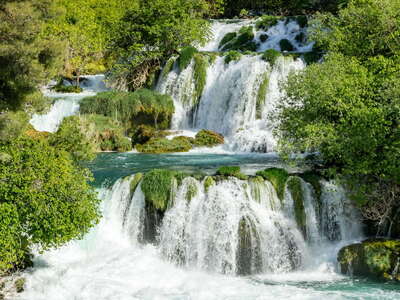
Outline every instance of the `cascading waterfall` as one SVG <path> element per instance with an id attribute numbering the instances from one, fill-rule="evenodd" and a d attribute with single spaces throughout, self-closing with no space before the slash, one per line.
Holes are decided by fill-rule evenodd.
<path id="1" fill-rule="evenodd" d="M 174 100 L 176 110 L 172 120 L 172 130 L 190 130 L 209 129 L 223 134 L 226 138 L 226 146 L 230 151 L 241 152 L 270 152 L 275 150 L 276 142 L 272 133 L 272 124 L 267 120 L 282 95 L 279 84 L 286 79 L 289 73 L 303 69 L 305 65 L 302 59 L 289 56 L 281 56 L 272 64 L 263 60 L 260 55 L 244 55 L 237 61 L 233 61 L 227 64 L 222 54 L 204 52 L 200 54 L 208 63 L 206 75 L 206 82 L 201 94 L 200 99 L 196 99 L 196 77 L 201 76 L 196 69 L 196 64 L 194 59 L 185 70 L 180 70 L 176 62 L 170 72 L 161 76 L 156 88 L 159 92 L 171 95 Z M 280 50 L 279 42 L 282 38 L 286 38 L 292 42 L 297 52 L 304 52 L 312 50 L 312 44 L 303 44 L 294 38 L 301 32 L 306 32 L 294 21 L 279 21 L 277 25 L 270 28 L 267 32 L 257 30 L 254 41 L 259 44 L 258 51 L 263 51 L 267 49 L 275 49 Z M 226 33 L 238 31 L 241 27 L 249 25 L 254 26 L 250 21 L 235 23 L 214 22 L 212 29 L 214 37 L 201 51 L 218 51 L 218 45 Z M 268 34 L 269 38 L 265 43 L 261 43 L 260 34 Z"/>
<path id="2" fill-rule="evenodd" d="M 30 121 L 30 124 L 38 131 L 46 131 L 52 133 L 56 132 L 63 119 L 69 116 L 76 115 L 79 111 L 79 102 L 86 97 L 95 95 L 97 92 L 106 91 L 107 89 L 104 83 L 104 75 L 88 75 L 82 77 L 80 85 L 83 90 L 81 93 L 58 93 L 51 91 L 47 86 L 43 91 L 44 96 L 55 99 L 53 104 L 50 109 L 46 114 L 35 114 Z M 64 85 L 70 85 L 69 81 L 65 81 Z"/>
<path id="3" fill-rule="evenodd" d="M 132 193 L 130 185 L 132 177 L 117 182 L 114 187 L 111 198 L 119 203 L 111 205 L 119 208 L 118 219 L 127 238 L 133 242 L 151 242 L 156 243 L 162 256 L 176 265 L 211 271 L 216 273 L 229 274 L 284 273 L 309 267 L 313 262 L 312 258 L 323 244 L 325 249 L 335 250 L 335 245 L 362 236 L 357 214 L 345 195 L 344 190 L 333 182 L 321 181 L 322 196 L 318 199 L 312 185 L 301 179 L 301 191 L 303 199 L 306 228 L 304 233 L 296 220 L 291 192 L 286 188 L 285 198 L 281 201 L 271 183 L 258 177 L 247 180 L 240 180 L 232 177 L 215 181 L 209 176 L 200 181 L 191 177 L 186 177 L 173 193 L 169 207 L 159 224 L 151 223 L 157 238 L 146 238 L 146 220 L 152 212 L 147 209 L 145 198 L 140 185 Z M 329 259 L 334 262 L 336 253 L 329 253 Z M 120 191 L 117 197 L 114 191 Z"/>

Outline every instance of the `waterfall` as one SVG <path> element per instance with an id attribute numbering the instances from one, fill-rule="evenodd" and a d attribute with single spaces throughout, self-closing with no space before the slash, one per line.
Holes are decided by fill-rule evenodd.
<path id="1" fill-rule="evenodd" d="M 326 257 L 320 258 L 323 262 L 334 261 L 338 244 L 361 237 L 359 217 L 345 195 L 344 189 L 333 182 L 321 181 L 322 194 L 319 199 L 311 184 L 300 179 L 305 219 L 305 233 L 298 223 L 294 211 L 294 200 L 287 186 L 284 200 L 279 199 L 272 184 L 258 177 L 247 180 L 240 180 L 232 177 L 221 179 L 206 176 L 203 181 L 187 176 L 172 193 L 172 199 L 168 209 L 156 223 L 153 218 L 153 211 L 146 203 L 145 196 L 141 189 L 141 183 L 133 190 L 132 182 L 137 180 L 132 176 L 116 182 L 109 195 L 113 229 L 118 228 L 122 235 L 133 244 L 152 242 L 158 246 L 161 256 L 177 265 L 210 271 L 215 273 L 247 275 L 261 273 L 285 273 L 295 270 L 304 269 L 315 264 L 315 256 L 321 257 L 320 252 L 322 247 L 329 252 Z"/>
<path id="2" fill-rule="evenodd" d="M 104 75 L 88 75 L 82 77 L 80 85 L 83 90 L 81 93 L 58 93 L 54 92 L 47 86 L 43 91 L 44 96 L 45 96 L 55 100 L 49 111 L 45 114 L 33 114 L 30 124 L 38 131 L 45 131 L 53 133 L 56 132 L 63 119 L 69 116 L 76 115 L 79 111 L 79 102 L 84 98 L 90 96 L 94 96 L 97 92 L 106 91 L 107 89 L 104 83 Z M 71 83 L 65 81 L 66 86 Z"/>
<path id="3" fill-rule="evenodd" d="M 301 58 L 285 54 L 280 56 L 274 63 L 266 62 L 257 53 L 242 55 L 238 61 L 232 61 L 227 65 L 223 52 L 219 52 L 219 44 L 226 33 L 237 32 L 242 26 L 252 26 L 255 33 L 254 41 L 258 46 L 257 52 L 262 52 L 268 49 L 280 50 L 279 42 L 283 39 L 288 39 L 293 45 L 296 53 L 311 51 L 313 44 L 297 41 L 296 37 L 301 33 L 306 35 L 306 29 L 302 29 L 294 20 L 288 21 L 282 20 L 266 31 L 256 30 L 254 21 L 243 21 L 234 23 L 221 21 L 214 21 L 212 27 L 213 39 L 201 49 L 200 55 L 207 65 L 205 84 L 201 94 L 200 99 L 196 99 L 196 78 L 202 76 L 196 68 L 196 63 L 194 59 L 185 70 L 180 70 L 177 62 L 169 73 L 169 63 L 159 80 L 156 89 L 161 93 L 171 95 L 174 101 L 175 111 L 172 121 L 172 130 L 192 130 L 208 129 L 223 134 L 226 138 L 226 146 L 227 150 L 238 152 L 271 152 L 276 150 L 276 142 L 272 133 L 273 124 L 269 123 L 269 117 L 276 107 L 277 103 L 282 95 L 280 85 L 290 73 L 303 69 L 306 65 Z M 268 39 L 263 42 L 259 39 L 261 35 L 268 35 Z"/>

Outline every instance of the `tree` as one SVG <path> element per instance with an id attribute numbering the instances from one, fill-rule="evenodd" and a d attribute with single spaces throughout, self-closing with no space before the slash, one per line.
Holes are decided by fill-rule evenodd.
<path id="1" fill-rule="evenodd" d="M 33 139 L 26 137 L 21 137 L 10 142 L 0 144 L 0 249 L 0 272 L 15 268 L 21 265 L 32 247 L 36 246 L 40 250 L 44 250 L 62 245 L 72 239 L 81 238 L 99 221 L 99 203 L 94 190 L 87 182 L 91 178 L 86 170 L 75 165 L 67 152 L 50 147 L 45 139 Z"/>
<path id="2" fill-rule="evenodd" d="M 56 74 L 61 64 L 58 58 L 61 57 L 62 47 L 60 42 L 56 40 L 46 38 L 41 35 L 45 23 L 54 17 L 56 10 L 51 0 L 34 0 L 30 1 L 2 1 L 0 7 L 0 111 L 11 110 L 17 110 L 21 108 L 27 108 L 40 104 L 39 98 L 31 97 L 34 92 L 36 92 L 39 85 L 44 83 Z"/>
<path id="3" fill-rule="evenodd" d="M 205 0 L 171 0 L 167 1 L 163 0 L 138 0 L 138 8 L 127 10 L 124 16 L 119 23 L 113 35 L 110 50 L 114 56 L 119 57 L 119 63 L 113 68 L 113 75 L 114 81 L 123 81 L 122 86 L 135 90 L 143 86 L 152 72 L 156 69 L 160 67 L 161 62 L 177 52 L 181 47 L 205 42 L 209 33 L 209 23 L 202 17 L 207 14 L 210 7 Z"/>

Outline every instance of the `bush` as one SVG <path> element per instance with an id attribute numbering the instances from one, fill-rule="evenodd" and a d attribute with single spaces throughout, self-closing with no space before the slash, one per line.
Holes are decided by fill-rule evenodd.
<path id="1" fill-rule="evenodd" d="M 230 51 L 225 54 L 225 58 L 224 60 L 226 64 L 228 64 L 232 61 L 235 61 L 240 60 L 240 59 L 242 55 L 240 52 L 234 51 Z"/>
<path id="2" fill-rule="evenodd" d="M 226 176 L 235 177 L 242 180 L 247 180 L 248 178 L 249 177 L 245 175 L 240 172 L 241 170 L 239 166 L 223 166 L 218 169 L 216 174 L 222 176 Z"/>
<path id="3" fill-rule="evenodd" d="M 264 52 L 262 56 L 262 59 L 270 63 L 271 67 L 273 67 L 276 61 L 281 55 L 282 54 L 278 51 L 273 49 L 269 49 Z"/>
<path id="4" fill-rule="evenodd" d="M 282 39 L 279 43 L 281 51 L 294 51 L 294 48 L 291 42 L 287 39 Z"/>
<path id="5" fill-rule="evenodd" d="M 24 259 L 31 248 L 35 247 L 39 251 L 60 246 L 73 239 L 80 239 L 99 221 L 99 201 L 93 188 L 88 183 L 91 178 L 86 170 L 77 166 L 66 152 L 49 146 L 46 140 L 41 139 L 37 140 L 26 137 L 22 137 L 5 144 L 0 144 L 0 153 L 6 153 L 9 158 L 0 164 L 0 244 L 0 272 L 27 264 Z"/>
<path id="6" fill-rule="evenodd" d="M 270 181 L 276 190 L 277 192 L 278 197 L 282 200 L 284 199 L 285 189 L 285 185 L 287 180 L 289 176 L 288 172 L 286 170 L 278 168 L 270 168 L 262 171 L 258 171 L 255 175 L 260 176 L 266 180 Z"/>
<path id="7" fill-rule="evenodd" d="M 180 53 L 180 56 L 178 61 L 180 70 L 182 71 L 187 68 L 194 56 L 198 51 L 197 49 L 191 46 L 190 46 L 183 48 Z"/>
<path id="8" fill-rule="evenodd" d="M 222 135 L 212 131 L 208 130 L 202 130 L 197 133 L 195 137 L 194 144 L 197 146 L 205 146 L 210 147 L 225 143 L 224 142 L 224 138 Z"/>
<path id="9" fill-rule="evenodd" d="M 166 153 L 187 152 L 192 149 L 192 145 L 189 140 L 185 140 L 180 138 L 175 138 L 171 140 L 164 138 L 153 138 L 143 145 L 136 145 L 136 149 L 140 152 L 145 153 L 150 153 L 157 154 Z"/>
<path id="10" fill-rule="evenodd" d="M 85 114 L 97 114 L 107 116 L 119 121 L 123 124 L 124 128 L 127 129 L 143 124 L 153 126 L 157 129 L 165 129 L 169 127 L 170 121 L 174 111 L 174 106 L 172 98 L 167 95 L 163 95 L 151 90 L 142 89 L 134 92 L 118 92 L 114 91 L 98 93 L 96 96 L 84 98 L 80 104 L 80 111 Z"/>

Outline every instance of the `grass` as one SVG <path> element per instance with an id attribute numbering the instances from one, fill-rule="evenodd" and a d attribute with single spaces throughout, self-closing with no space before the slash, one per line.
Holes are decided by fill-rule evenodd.
<path id="1" fill-rule="evenodd" d="M 286 182 L 289 176 L 288 172 L 286 170 L 278 168 L 270 168 L 262 171 L 257 172 L 256 175 L 261 177 L 271 182 L 277 192 L 278 197 L 282 200 L 284 199 L 285 187 Z"/>

